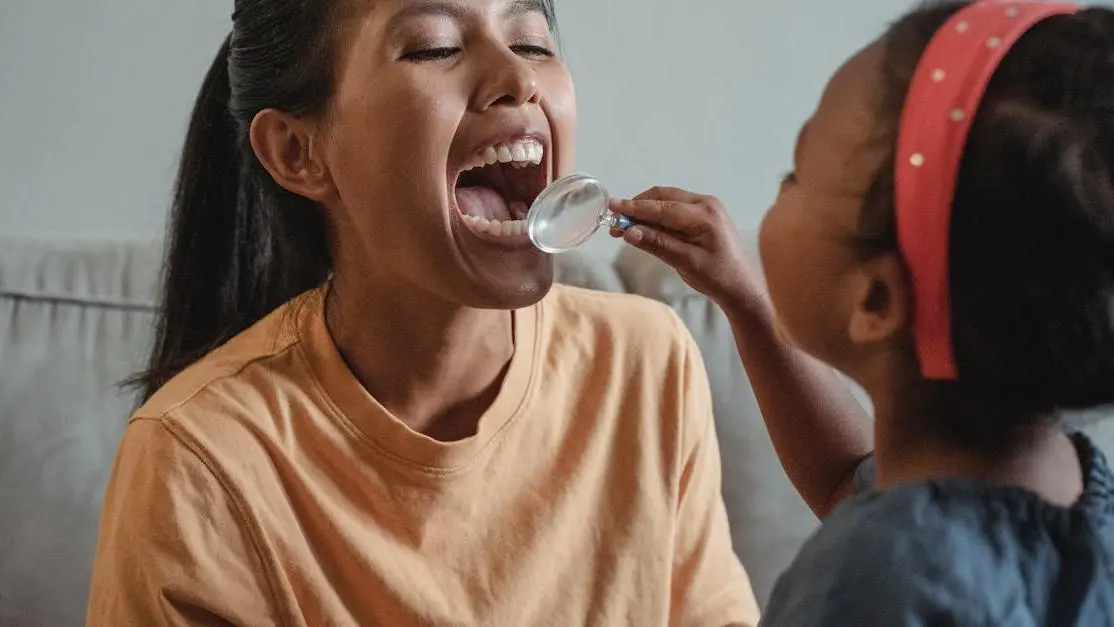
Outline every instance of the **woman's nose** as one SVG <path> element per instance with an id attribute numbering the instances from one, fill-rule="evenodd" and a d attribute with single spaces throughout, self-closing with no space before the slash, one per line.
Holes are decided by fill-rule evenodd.
<path id="1" fill-rule="evenodd" d="M 480 110 L 486 110 L 495 106 L 520 106 L 538 100 L 538 79 L 536 71 L 526 60 L 508 50 L 487 61 L 491 64 L 484 75 L 484 83 L 479 92 L 477 105 Z"/>

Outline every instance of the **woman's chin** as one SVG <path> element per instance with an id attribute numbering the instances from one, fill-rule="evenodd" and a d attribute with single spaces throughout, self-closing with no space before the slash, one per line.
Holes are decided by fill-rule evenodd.
<path id="1" fill-rule="evenodd" d="M 501 270 L 496 277 L 493 273 L 473 282 L 471 286 L 458 295 L 459 302 L 466 306 L 478 309 L 514 310 L 531 306 L 542 300 L 552 288 L 554 281 L 552 262 L 547 259 L 540 266 L 512 273 Z"/>
<path id="2" fill-rule="evenodd" d="M 513 310 L 526 308 L 535 305 L 546 297 L 553 287 L 553 280 L 546 282 L 539 282 L 527 285 L 523 284 L 512 294 L 506 294 L 507 297 L 502 299 L 503 309 Z"/>

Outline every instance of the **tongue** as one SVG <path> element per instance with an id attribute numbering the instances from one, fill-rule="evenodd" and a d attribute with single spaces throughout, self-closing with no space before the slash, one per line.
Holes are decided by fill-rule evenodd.
<path id="1" fill-rule="evenodd" d="M 477 186 L 478 187 L 464 187 L 456 189 L 456 197 L 459 208 L 465 214 L 485 218 L 490 220 L 505 221 L 511 219 L 511 214 L 506 202 L 497 192 L 490 188 Z"/>

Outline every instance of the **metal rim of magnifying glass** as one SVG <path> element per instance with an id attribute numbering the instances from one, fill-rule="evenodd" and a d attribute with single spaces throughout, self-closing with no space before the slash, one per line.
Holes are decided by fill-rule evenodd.
<path id="1" fill-rule="evenodd" d="M 594 185 L 600 190 L 605 199 L 610 198 L 605 186 L 596 178 L 588 174 L 576 173 L 558 179 L 545 188 L 533 202 L 527 216 L 527 235 L 534 246 L 543 252 L 551 254 L 560 254 L 581 246 L 591 238 L 602 226 L 597 215 L 596 226 L 576 240 L 572 244 L 562 248 L 556 248 L 545 245 L 538 241 L 535 234 L 535 228 L 538 218 L 538 214 L 534 209 L 541 203 L 548 199 L 558 191 L 557 184 L 560 183 L 562 189 L 573 182 L 581 182 Z"/>

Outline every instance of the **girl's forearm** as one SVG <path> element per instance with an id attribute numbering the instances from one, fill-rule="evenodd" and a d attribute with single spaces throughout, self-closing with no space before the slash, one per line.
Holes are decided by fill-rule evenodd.
<path id="1" fill-rule="evenodd" d="M 858 465 L 873 449 L 872 422 L 867 412 L 835 371 L 783 342 L 775 334 L 772 312 L 767 308 L 727 312 L 741 359 L 753 388 L 776 452 L 789 478 L 814 513 L 822 519 L 853 490 L 853 476 Z"/>

